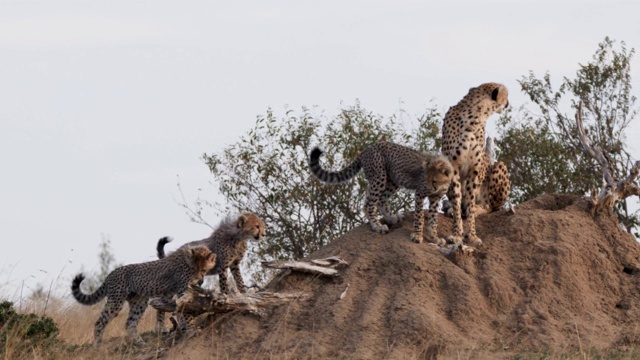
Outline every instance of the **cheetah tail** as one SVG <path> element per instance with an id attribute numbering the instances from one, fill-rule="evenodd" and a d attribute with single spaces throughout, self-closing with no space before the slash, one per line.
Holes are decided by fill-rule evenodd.
<path id="1" fill-rule="evenodd" d="M 80 287 L 81 282 L 85 279 L 84 274 L 80 273 L 73 279 L 71 288 L 73 296 L 78 302 L 84 305 L 92 305 L 97 303 L 101 300 L 106 296 L 107 291 L 106 287 L 104 283 L 92 294 L 87 294 L 83 293 Z"/>
<path id="2" fill-rule="evenodd" d="M 171 237 L 166 236 L 161 238 L 160 238 L 157 243 L 156 249 L 158 258 L 161 259 L 165 257 L 164 247 L 165 245 L 173 240 Z"/>
<path id="3" fill-rule="evenodd" d="M 309 161 L 309 167 L 312 175 L 321 181 L 326 183 L 339 184 L 350 180 L 356 176 L 362 167 L 359 157 L 348 165 L 347 167 L 337 172 L 328 171 L 322 168 L 319 162 L 319 159 L 323 153 L 322 149 L 316 147 L 311 150 Z"/>

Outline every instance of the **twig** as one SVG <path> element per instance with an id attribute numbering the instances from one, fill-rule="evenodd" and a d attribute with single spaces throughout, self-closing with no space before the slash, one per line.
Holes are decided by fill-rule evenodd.
<path id="1" fill-rule="evenodd" d="M 342 300 L 345 296 L 349 288 L 349 283 L 347 283 L 347 285 L 343 292 L 339 295 L 339 300 Z"/>
<path id="2" fill-rule="evenodd" d="M 205 225 L 209 227 L 213 230 L 215 228 L 211 225 L 204 219 L 199 211 L 195 211 L 188 206 L 187 203 L 186 199 L 180 184 L 179 176 L 178 175 L 178 180 L 177 187 L 181 196 L 182 200 L 182 203 L 176 201 L 178 204 L 186 210 L 188 215 L 193 219 L 200 223 Z"/>

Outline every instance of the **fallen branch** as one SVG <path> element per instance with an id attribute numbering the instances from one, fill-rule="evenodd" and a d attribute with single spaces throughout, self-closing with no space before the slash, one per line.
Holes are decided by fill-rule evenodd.
<path id="1" fill-rule="evenodd" d="M 338 276 L 340 272 L 335 268 L 348 265 L 347 262 L 335 256 L 326 258 L 312 260 L 290 261 L 278 261 L 262 262 L 262 265 L 269 268 L 280 269 L 287 269 L 300 272 L 330 276 Z"/>
<path id="2" fill-rule="evenodd" d="M 184 295 L 176 301 L 160 298 L 152 298 L 148 304 L 160 311 L 172 313 L 180 313 L 198 318 L 214 314 L 226 313 L 234 311 L 247 311 L 261 316 L 265 314 L 266 310 L 295 300 L 307 299 L 308 294 L 301 292 L 294 292 L 282 293 L 263 291 L 252 293 L 224 295 L 203 289 L 199 286 L 192 284 Z M 339 276 L 336 268 L 348 265 L 345 261 L 336 256 L 326 258 L 301 261 L 281 261 L 263 262 L 264 266 L 272 268 L 283 269 L 330 276 Z M 173 318 L 174 329 L 184 328 Z"/>
<path id="3" fill-rule="evenodd" d="M 260 292 L 243 294 L 223 295 L 192 286 L 182 298 L 177 301 L 166 301 L 156 298 L 150 300 L 148 304 L 160 311 L 169 312 L 181 312 L 188 315 L 197 316 L 204 313 L 224 313 L 234 311 L 248 311 L 257 314 L 262 314 L 265 309 L 277 306 L 295 300 L 306 298 L 306 294 L 300 292 L 284 293 Z"/>

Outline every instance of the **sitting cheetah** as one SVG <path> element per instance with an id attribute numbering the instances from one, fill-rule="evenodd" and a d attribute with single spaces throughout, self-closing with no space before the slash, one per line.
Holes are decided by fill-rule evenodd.
<path id="1" fill-rule="evenodd" d="M 137 324 L 147 306 L 148 298 L 156 296 L 171 296 L 185 291 L 189 283 L 197 279 L 202 279 L 205 273 L 215 266 L 216 255 L 204 246 L 195 246 L 182 249 L 163 259 L 143 263 L 126 265 L 115 269 L 106 278 L 103 284 L 92 294 L 84 294 L 79 286 L 84 279 L 83 273 L 77 275 L 73 280 L 71 288 L 74 298 L 83 305 L 94 305 L 107 296 L 107 301 L 101 314 L 95 324 L 94 335 L 94 345 L 100 344 L 104 330 L 109 321 L 119 313 L 125 301 L 129 302 L 129 314 L 126 323 L 129 338 L 136 344 L 143 344 L 142 338 L 137 334 Z"/>
<path id="2" fill-rule="evenodd" d="M 403 215 L 399 213 L 391 214 L 387 208 L 386 201 L 400 187 L 415 191 L 415 214 L 411 240 L 417 243 L 423 242 L 423 227 L 424 223 L 423 204 L 425 198 L 429 197 L 427 240 L 439 244 L 445 243 L 437 235 L 437 224 L 436 215 L 439 204 L 450 184 L 453 173 L 453 168 L 445 156 L 433 154 L 425 154 L 404 146 L 388 142 L 379 142 L 367 147 L 350 165 L 338 172 L 332 172 L 322 169 L 319 163 L 319 159 L 323 152 L 317 147 L 311 151 L 309 165 L 311 173 L 322 182 L 337 184 L 345 182 L 353 178 L 362 169 L 369 183 L 365 208 L 365 213 L 373 231 L 383 234 L 388 233 L 388 226 L 381 224 L 376 215 L 376 208 L 378 208 L 388 224 L 392 225 L 402 221 Z"/>
<path id="3" fill-rule="evenodd" d="M 266 235 L 265 228 L 265 224 L 257 215 L 250 213 L 246 213 L 238 216 L 229 216 L 220 223 L 218 227 L 208 238 L 191 242 L 186 244 L 179 248 L 179 250 L 187 246 L 201 245 L 205 246 L 217 255 L 215 266 L 206 275 L 219 275 L 219 281 L 220 289 L 223 294 L 229 294 L 227 274 L 227 269 L 230 269 L 236 284 L 237 289 L 244 294 L 246 290 L 240 270 L 240 263 L 243 258 L 247 248 L 247 239 L 261 240 Z M 164 247 L 170 240 L 166 237 L 159 239 L 156 247 L 158 257 L 162 259 L 165 257 Z M 158 311 L 157 316 L 156 331 L 158 332 L 162 330 L 164 323 L 164 312 Z"/>
<path id="4" fill-rule="evenodd" d="M 510 183 L 508 170 L 506 165 L 500 161 L 495 163 L 487 165 L 487 175 L 481 185 L 476 202 L 475 214 L 478 215 L 493 212 L 499 210 L 506 202 L 510 192 Z M 462 216 L 466 220 L 469 216 L 469 207 L 464 200 L 461 206 Z"/>
<path id="5" fill-rule="evenodd" d="M 468 228 L 465 236 L 467 241 L 474 245 L 481 245 L 482 241 L 476 234 L 475 224 L 476 208 L 476 200 L 487 173 L 489 162 L 484 150 L 485 134 L 485 123 L 488 117 L 494 113 L 501 113 L 508 105 L 508 93 L 505 86 L 497 83 L 486 83 L 469 90 L 468 94 L 456 105 L 450 108 L 444 117 L 443 128 L 442 151 L 450 159 L 454 169 L 454 175 L 447 195 L 451 203 L 454 222 L 453 233 L 448 239 L 454 243 L 462 240 L 463 228 L 461 208 L 465 209 Z M 490 175 L 489 192 L 493 184 L 500 183 L 500 173 L 507 170 L 498 165 L 496 174 Z"/>
<path id="6" fill-rule="evenodd" d="M 499 210 L 505 203 L 510 193 L 511 184 L 510 183 L 508 170 L 505 164 L 500 161 L 496 162 L 493 160 L 495 155 L 489 153 L 488 147 L 492 139 L 488 136 L 485 150 L 488 162 L 487 175 L 481 185 L 480 190 L 476 199 L 476 207 L 475 211 L 476 215 L 493 212 Z M 450 201 L 447 200 L 443 202 L 442 209 L 446 216 L 452 217 L 452 209 Z M 468 218 L 469 213 L 467 204 L 462 202 L 461 207 L 462 219 Z"/>

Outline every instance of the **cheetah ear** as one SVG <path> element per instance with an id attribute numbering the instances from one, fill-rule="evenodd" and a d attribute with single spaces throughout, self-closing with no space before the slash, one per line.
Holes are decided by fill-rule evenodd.
<path id="1" fill-rule="evenodd" d="M 209 261 L 214 262 L 216 259 L 217 255 L 214 253 L 212 252 L 211 251 L 207 257 L 207 261 Z"/>
<path id="2" fill-rule="evenodd" d="M 239 217 L 237 221 L 237 227 L 240 228 L 244 225 L 247 220 L 246 214 L 245 216 L 244 214 L 240 216 Z"/>
<path id="3" fill-rule="evenodd" d="M 443 158 L 438 158 L 433 161 L 432 166 L 436 169 L 437 169 L 446 176 L 449 176 L 450 168 L 450 164 L 448 160 Z"/>
<path id="4" fill-rule="evenodd" d="M 497 101 L 499 92 L 499 87 L 497 87 L 492 91 L 491 96 L 491 97 L 493 101 Z"/>

